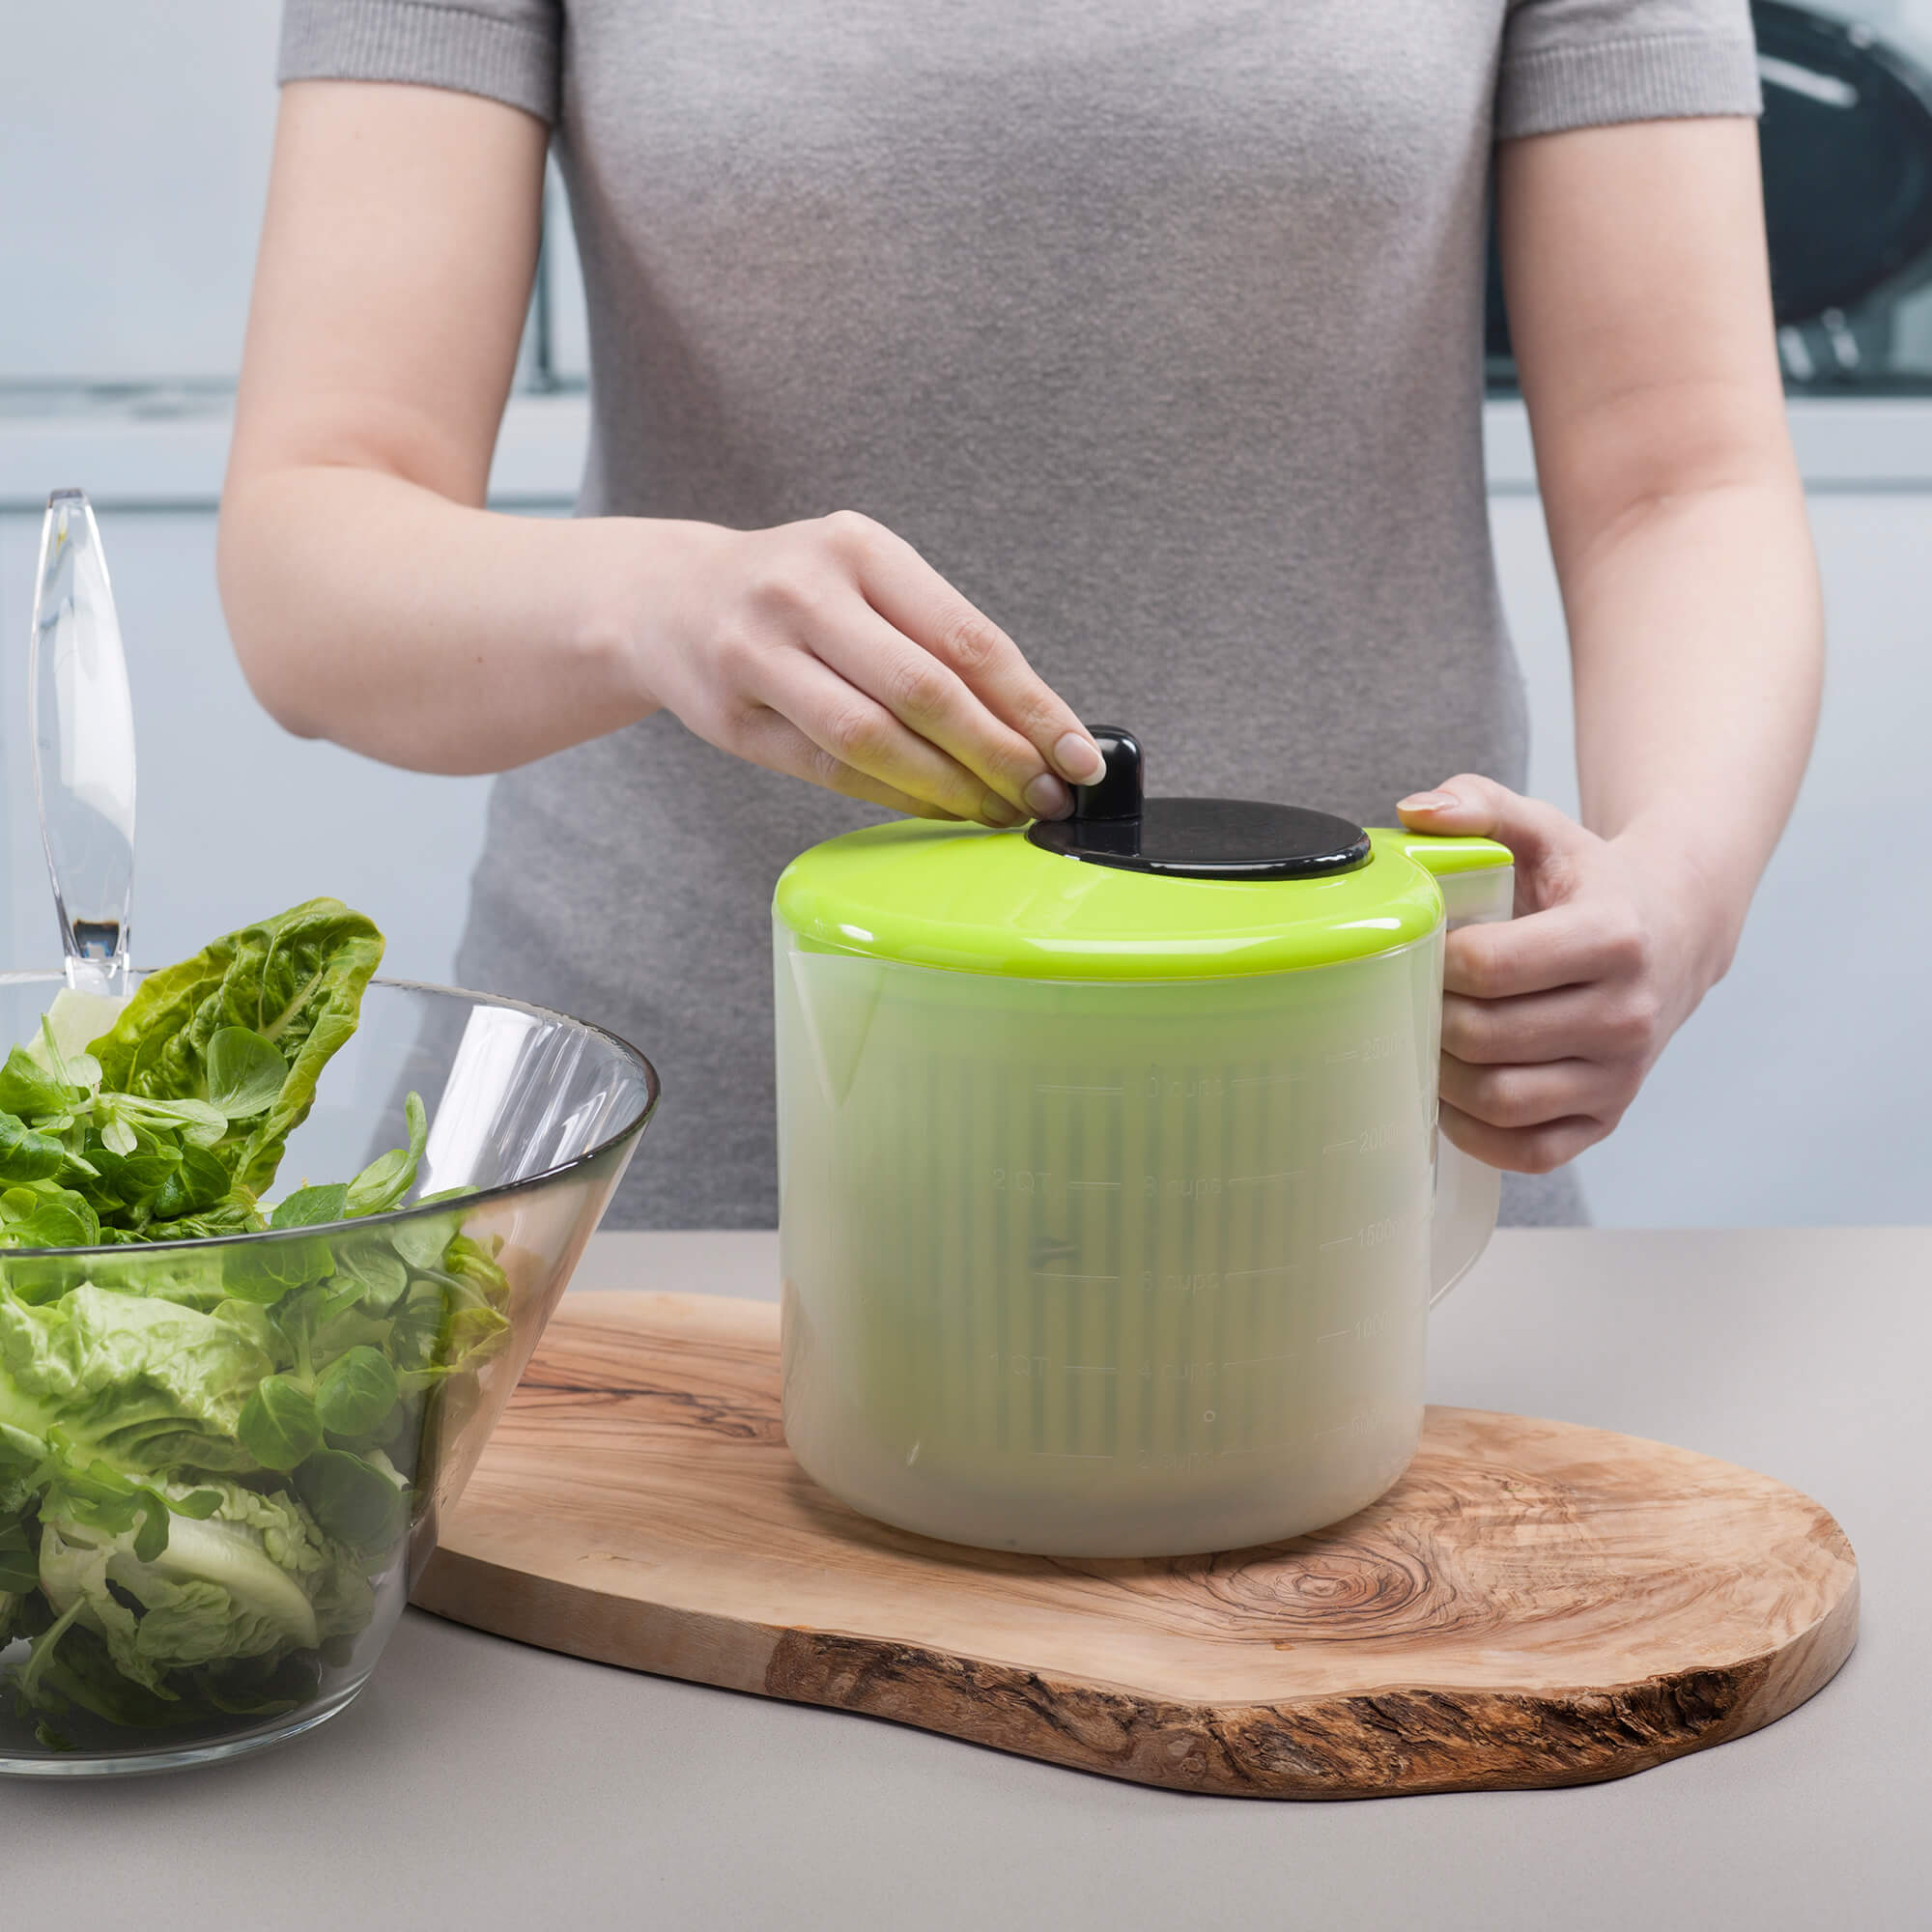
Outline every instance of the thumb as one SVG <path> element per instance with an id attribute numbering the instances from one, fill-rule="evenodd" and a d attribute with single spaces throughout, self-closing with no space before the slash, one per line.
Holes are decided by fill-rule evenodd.
<path id="1" fill-rule="evenodd" d="M 1471 835 L 1490 838 L 1509 848 L 1520 867 L 1531 868 L 1589 838 L 1588 833 L 1553 806 L 1518 793 L 1484 776 L 1464 773 L 1452 778 L 1433 791 L 1409 795 L 1397 806 L 1405 826 L 1425 833 Z"/>

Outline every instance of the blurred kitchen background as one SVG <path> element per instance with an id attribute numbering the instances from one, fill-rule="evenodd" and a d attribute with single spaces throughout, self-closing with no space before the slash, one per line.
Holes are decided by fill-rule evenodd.
<path id="1" fill-rule="evenodd" d="M 30 586 L 46 491 L 77 484 L 97 502 L 123 621 L 140 736 L 135 955 L 156 964 L 269 907 L 329 892 L 365 907 L 391 935 L 388 971 L 449 979 L 489 783 L 404 774 L 281 734 L 252 703 L 227 646 L 213 573 L 214 517 L 272 131 L 278 10 L 271 0 L 66 0 L 58 7 L 9 9 L 7 99 L 0 121 L 0 631 L 14 626 L 15 654 L 0 653 L 0 966 L 50 964 L 59 956 L 33 810 L 23 692 Z M 1618 1135 L 1581 1161 L 1596 1218 L 1606 1226 L 1932 1222 L 1932 1150 L 1923 1094 L 1932 1077 L 1932 898 L 1902 845 L 1932 718 L 1932 0 L 1864 0 L 1859 6 L 1757 7 L 1768 112 L 1765 140 L 1782 355 L 1826 582 L 1833 651 L 1824 728 L 1799 812 L 1767 879 L 1736 967 L 1670 1049 Z M 1501 315 L 1492 315 L 1488 426 L 1492 523 L 1507 603 L 1533 696 L 1535 792 L 1576 809 L 1563 626 Z M 585 329 L 567 211 L 553 182 L 542 275 L 492 483 L 500 505 L 565 515 L 577 487 L 584 432 Z"/>

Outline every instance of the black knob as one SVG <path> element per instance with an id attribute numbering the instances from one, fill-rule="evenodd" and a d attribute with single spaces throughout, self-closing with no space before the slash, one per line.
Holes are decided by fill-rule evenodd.
<path id="1" fill-rule="evenodd" d="M 1252 882 L 1313 879 L 1355 869 L 1372 862 L 1371 842 L 1359 827 L 1327 813 L 1271 803 L 1202 797 L 1143 797 L 1142 749 L 1132 732 L 1112 725 L 1088 727 L 1103 760 L 1103 773 L 1093 784 L 1072 786 L 1072 814 L 1066 819 L 1035 821 L 1024 834 L 1029 842 L 1044 852 L 1101 867 L 1181 879 Z"/>
<path id="2" fill-rule="evenodd" d="M 1079 821 L 1139 819 L 1143 809 L 1143 779 L 1141 747 L 1130 730 L 1098 724 L 1088 729 L 1106 764 L 1102 776 L 1092 784 L 1072 786 L 1072 818 Z"/>

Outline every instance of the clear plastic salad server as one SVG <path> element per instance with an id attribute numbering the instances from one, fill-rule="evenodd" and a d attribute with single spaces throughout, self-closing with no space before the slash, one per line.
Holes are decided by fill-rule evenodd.
<path id="1" fill-rule="evenodd" d="M 135 812 L 135 755 L 131 701 L 118 621 L 96 519 L 83 492 L 69 488 L 51 493 L 43 525 L 29 661 L 29 704 L 33 727 L 33 763 L 41 826 L 62 940 L 67 983 L 74 992 L 116 997 L 127 994 Z"/>

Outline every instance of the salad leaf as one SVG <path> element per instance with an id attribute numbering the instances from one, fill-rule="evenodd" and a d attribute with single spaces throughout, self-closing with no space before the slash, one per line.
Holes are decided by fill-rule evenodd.
<path id="1" fill-rule="evenodd" d="M 286 1342 L 268 1310 L 259 1304 L 236 1299 L 220 1301 L 212 1311 L 215 1318 L 239 1329 L 277 1368 L 286 1366 L 293 1358 Z"/>
<path id="2" fill-rule="evenodd" d="M 60 1174 L 68 1159 L 68 1151 L 59 1137 L 35 1131 L 13 1114 L 0 1113 L 0 1181 L 15 1183 L 50 1179 Z"/>
<path id="3" fill-rule="evenodd" d="M 109 1032 L 92 1044 L 107 1087 L 154 1099 L 209 1100 L 211 1043 L 226 1028 L 245 1030 L 269 1043 L 285 1064 L 285 1076 L 271 1102 L 244 1127 L 237 1122 L 221 1146 L 225 1164 L 237 1180 L 258 1194 L 271 1181 L 287 1136 L 307 1115 L 323 1066 L 355 1031 L 363 989 L 381 960 L 384 939 L 372 923 L 335 899 L 320 898 L 219 939 L 193 957 L 146 977 Z"/>
<path id="4" fill-rule="evenodd" d="M 43 1512 L 38 1580 L 49 1604 L 59 1613 L 78 1610 L 76 1620 L 102 1637 L 124 1677 L 165 1697 L 166 1672 L 220 1659 L 256 1656 L 319 1642 L 321 1634 L 313 1604 L 296 1577 L 268 1554 L 264 1536 L 231 1520 L 177 1519 L 164 1549 L 145 1555 L 128 1534 L 110 1535 Z"/>
<path id="5" fill-rule="evenodd" d="M 374 1434 L 384 1424 L 400 1396 L 400 1383 L 394 1367 L 379 1350 L 365 1344 L 353 1347 L 329 1363 L 317 1379 L 314 1411 L 330 1436 L 355 1437 Z"/>
<path id="6" fill-rule="evenodd" d="M 306 1186 L 291 1194 L 278 1204 L 270 1217 L 270 1227 L 279 1230 L 330 1223 L 346 1218 L 348 1187 L 344 1182 L 318 1186 Z"/>
<path id="7" fill-rule="evenodd" d="M 262 1467 L 278 1471 L 293 1470 L 323 1445 L 323 1429 L 316 1402 L 297 1378 L 279 1374 L 260 1381 L 243 1406 L 238 1423 L 238 1435 Z"/>
<path id="8" fill-rule="evenodd" d="M 90 1111 L 104 1132 L 108 1125 L 132 1132 L 138 1146 L 144 1138 L 153 1145 L 158 1136 L 172 1136 L 200 1147 L 217 1147 L 228 1131 L 227 1117 L 210 1103 L 191 1097 L 164 1100 L 128 1094 L 111 1091 L 95 1094 Z M 125 1130 L 116 1137 L 126 1139 Z"/>
<path id="9" fill-rule="evenodd" d="M 10 1187 L 0 1194 L 0 1248 L 38 1249 L 94 1245 L 99 1239 L 99 1221 L 95 1209 L 81 1195 L 46 1180 Z"/>
<path id="10" fill-rule="evenodd" d="M 26 1523 L 17 1517 L 0 1523 L 0 1594 L 22 1595 L 38 1586 L 38 1557 L 35 1544 L 28 1536 Z"/>
<path id="11" fill-rule="evenodd" d="M 497 1310 L 486 1306 L 472 1306 L 456 1309 L 449 1317 L 441 1332 L 438 1353 L 438 1365 L 445 1375 L 463 1369 L 481 1356 L 494 1351 L 507 1334 L 510 1325 L 506 1317 Z"/>
<path id="12" fill-rule="evenodd" d="M 23 1120 L 65 1113 L 77 1096 L 71 1088 L 29 1053 L 25 1046 L 14 1046 L 0 1069 L 0 1110 Z"/>
<path id="13" fill-rule="evenodd" d="M 32 1039 L 22 1043 L 25 1052 L 49 1073 L 58 1074 L 65 1068 L 70 1079 L 80 1080 L 76 1067 L 95 1067 L 89 1079 L 99 1081 L 98 1064 L 89 1053 L 90 1042 L 110 1028 L 127 1003 L 127 995 L 104 995 L 64 986 L 58 990 L 45 1014 L 41 1028 Z"/>
<path id="14" fill-rule="evenodd" d="M 402 1504 L 400 1486 L 371 1461 L 340 1449 L 324 1448 L 308 1459 L 296 1473 L 298 1492 L 319 1524 L 328 1535 L 350 1545 L 378 1546 L 396 1535 Z"/>
<path id="15" fill-rule="evenodd" d="M 207 1100 L 229 1121 L 243 1120 L 265 1111 L 278 1095 L 288 1076 L 288 1065 L 274 1042 L 245 1027 L 230 1026 L 217 1029 L 209 1038 L 206 1060 Z"/>
<path id="16" fill-rule="evenodd" d="M 427 1141 L 427 1118 L 420 1096 L 412 1092 L 407 1095 L 406 1110 L 409 1144 L 406 1149 L 389 1151 L 368 1165 L 350 1182 L 346 1191 L 347 1212 L 352 1216 L 364 1216 L 388 1210 L 400 1204 L 415 1180 Z"/>
<path id="17" fill-rule="evenodd" d="M 373 1589 L 363 1566 L 352 1553 L 330 1540 L 292 1494 L 266 1494 L 236 1483 L 217 1484 L 221 1499 L 214 1520 L 251 1538 L 270 1560 L 297 1580 L 311 1603 L 322 1640 L 358 1633 L 366 1624 L 373 1607 Z"/>
<path id="18" fill-rule="evenodd" d="M 209 1211 L 222 1206 L 231 1186 L 228 1172 L 214 1153 L 191 1141 L 182 1148 L 178 1162 L 155 1189 L 150 1209 L 156 1221 L 167 1222 Z"/>
<path id="19" fill-rule="evenodd" d="M 389 1229 L 389 1240 L 395 1252 L 408 1267 L 420 1273 L 426 1273 L 439 1268 L 450 1241 L 456 1237 L 462 1223 L 462 1212 L 415 1216 Z"/>
<path id="20" fill-rule="evenodd" d="M 152 1221 L 138 1234 L 102 1231 L 102 1240 L 187 1241 L 262 1231 L 264 1219 L 248 1201 L 231 1195 L 229 1199 L 203 1212 L 185 1215 L 179 1219 Z"/>
<path id="21" fill-rule="evenodd" d="M 318 1236 L 298 1240 L 242 1244 L 229 1251 L 223 1262 L 223 1281 L 228 1296 L 270 1306 L 308 1283 L 327 1278 L 334 1270 L 334 1260 L 329 1241 Z"/>
<path id="22" fill-rule="evenodd" d="M 242 1403 L 274 1366 L 248 1332 L 231 1322 L 168 1300 L 121 1294 L 87 1284 L 43 1306 L 22 1303 L 0 1282 L 0 1423 L 38 1437 L 57 1428 L 83 1453 L 105 1457 L 120 1469 L 144 1474 L 176 1464 L 217 1470 L 248 1467 L 253 1463 L 236 1439 Z"/>
<path id="23" fill-rule="evenodd" d="M 92 1157 L 99 1186 L 94 1190 L 95 1198 L 103 1205 L 132 1206 L 154 1196 L 184 1163 L 185 1150 L 172 1144 L 154 1144 L 151 1138 L 149 1151 L 122 1151 L 118 1147 L 103 1145 Z"/>
<path id="24" fill-rule="evenodd" d="M 380 1316 L 389 1313 L 407 1290 L 410 1277 L 406 1264 L 390 1244 L 378 1236 L 357 1243 L 338 1239 L 335 1249 L 336 1280 L 356 1286 L 358 1302 L 366 1309 Z"/>

